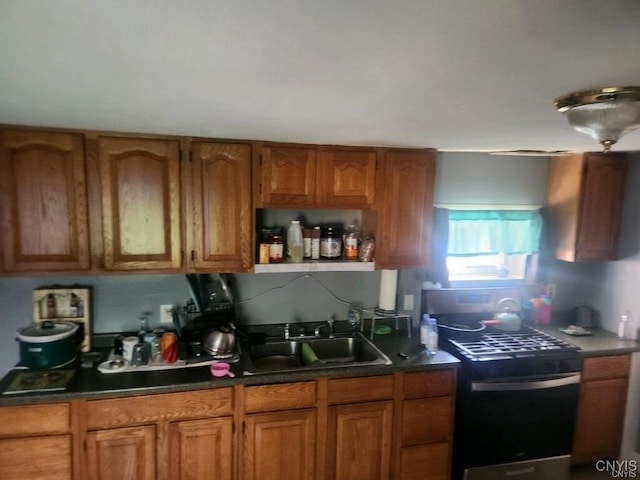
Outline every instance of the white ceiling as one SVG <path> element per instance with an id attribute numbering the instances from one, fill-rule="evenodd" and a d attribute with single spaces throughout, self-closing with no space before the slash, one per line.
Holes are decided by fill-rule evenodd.
<path id="1" fill-rule="evenodd" d="M 425 147 L 462 151 L 536 149 L 593 151 L 600 149 L 593 139 L 572 129 L 552 105 L 555 97 L 580 89 L 640 84 L 640 0 L 99 0 L 1 0 L 0 5 L 0 123 L 300 142 Z M 623 137 L 613 150 L 640 150 L 640 129 Z"/>

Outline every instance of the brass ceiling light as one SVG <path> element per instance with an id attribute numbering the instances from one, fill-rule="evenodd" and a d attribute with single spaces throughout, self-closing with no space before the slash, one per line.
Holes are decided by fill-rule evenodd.
<path id="1" fill-rule="evenodd" d="M 633 86 L 629 87 L 607 87 L 588 90 L 571 93 L 555 99 L 554 103 L 559 112 L 564 113 L 575 130 L 589 135 L 603 145 L 605 152 L 609 152 L 612 145 L 616 143 L 620 137 L 640 126 L 640 87 Z"/>

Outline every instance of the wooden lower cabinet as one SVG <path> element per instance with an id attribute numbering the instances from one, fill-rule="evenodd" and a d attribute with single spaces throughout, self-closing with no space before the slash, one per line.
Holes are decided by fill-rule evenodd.
<path id="1" fill-rule="evenodd" d="M 8 439 L 0 440 L 0 479 L 5 480 L 69 480 L 73 479 L 72 458 L 72 435 L 60 435 L 58 436 L 50 436 Z"/>
<path id="2" fill-rule="evenodd" d="M 156 428 L 152 426 L 134 427 L 95 431 L 87 433 L 86 460 L 88 478 L 95 480 L 109 480 L 113 479 L 126 480 L 156 480 Z"/>
<path id="3" fill-rule="evenodd" d="M 26 405 L 0 407 L 0 480 L 113 480 L 401 480 L 408 479 L 443 480 L 449 477 L 455 370 L 432 371 L 349 378 L 319 378 L 314 380 L 265 385 L 224 387 L 172 393 L 100 399 L 76 400 L 66 403 Z"/>
<path id="4" fill-rule="evenodd" d="M 631 359 L 630 355 L 613 356 L 589 358 L 585 359 L 574 438 L 572 460 L 574 464 L 619 457 L 620 449 L 623 430 Z"/>
<path id="5" fill-rule="evenodd" d="M 233 419 L 229 417 L 171 423 L 169 433 L 169 459 L 170 478 L 176 480 L 231 480 L 233 472 L 232 464 L 233 452 Z"/>
<path id="6" fill-rule="evenodd" d="M 71 405 L 66 403 L 12 406 L 0 408 L 0 480 L 21 480 L 25 479 L 48 480 L 70 480 L 80 477 L 74 475 L 74 448 L 71 419 Z"/>
<path id="7" fill-rule="evenodd" d="M 258 414 L 252 414 L 245 417 L 245 426 L 243 452 L 243 480 L 276 480 L 291 479 L 310 480 L 315 478 L 316 438 L 316 409 L 311 409 Z"/>
<path id="8" fill-rule="evenodd" d="M 391 401 L 377 402 L 334 406 L 329 408 L 329 414 L 327 454 L 327 478 L 338 480 L 379 480 L 388 479 L 390 474 L 390 464 L 392 429 L 393 405 Z"/>

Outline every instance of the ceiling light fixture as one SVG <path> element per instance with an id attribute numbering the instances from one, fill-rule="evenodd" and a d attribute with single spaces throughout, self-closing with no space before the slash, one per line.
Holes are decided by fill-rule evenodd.
<path id="1" fill-rule="evenodd" d="M 616 143 L 620 137 L 640 126 L 640 87 L 634 86 L 630 87 L 609 87 L 587 90 L 568 94 L 556 99 L 554 103 L 559 112 L 564 113 L 575 130 L 591 136 L 602 144 L 605 152 L 609 152 L 612 145 Z"/>

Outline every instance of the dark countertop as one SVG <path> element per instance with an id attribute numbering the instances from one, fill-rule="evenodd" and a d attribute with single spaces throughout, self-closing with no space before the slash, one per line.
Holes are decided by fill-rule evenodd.
<path id="1" fill-rule="evenodd" d="M 406 330 L 374 338 L 374 344 L 392 360 L 392 365 L 364 366 L 307 370 L 299 372 L 252 375 L 245 374 L 242 357 L 238 363 L 231 365 L 236 378 L 223 377 L 219 378 L 212 377 L 207 366 L 155 371 L 105 374 L 101 373 L 95 368 L 82 368 L 78 367 L 66 390 L 54 392 L 40 392 L 0 395 L 0 406 L 63 401 L 78 399 L 90 399 L 188 391 L 237 385 L 255 385 L 302 381 L 323 377 L 346 377 L 391 374 L 400 371 L 418 371 L 457 368 L 460 362 L 455 357 L 441 350 L 435 355 L 430 356 L 418 345 L 419 333 L 417 329 L 412 332 L 412 338 L 408 338 Z M 0 392 L 5 390 L 21 370 L 13 369 L 0 382 Z M 408 356 L 405 360 L 397 355 L 401 352 Z"/>
<path id="2" fill-rule="evenodd" d="M 231 366 L 236 378 L 218 378 L 212 377 L 207 366 L 157 371 L 105 374 L 101 373 L 95 368 L 78 368 L 66 390 L 57 392 L 40 392 L 5 395 L 0 395 L 0 406 L 100 398 L 129 396 L 186 391 L 239 385 L 255 385 L 302 381 L 323 377 L 348 377 L 389 374 L 401 371 L 419 371 L 458 368 L 460 362 L 453 356 L 441 350 L 435 356 L 429 356 L 418 344 L 419 332 L 415 328 L 410 339 L 404 330 L 388 335 L 374 337 L 374 343 L 393 361 L 392 365 L 366 366 L 310 370 L 294 372 L 253 375 L 244 374 L 243 359 Z M 625 354 L 640 351 L 640 343 L 633 340 L 619 340 L 614 333 L 599 329 L 592 329 L 593 335 L 585 337 L 571 336 L 561 332 L 556 325 L 535 325 L 537 329 L 580 347 L 582 355 L 586 357 Z M 0 382 L 0 391 L 4 391 L 21 370 L 11 370 Z M 408 356 L 405 360 L 397 355 L 401 352 Z"/>
<path id="3" fill-rule="evenodd" d="M 592 332 L 592 336 L 581 336 L 569 335 L 559 330 L 562 327 L 558 325 L 534 325 L 533 327 L 562 340 L 580 347 L 583 357 L 589 357 L 615 355 L 631 353 L 640 351 L 640 342 L 633 340 L 620 340 L 615 333 L 605 330 L 597 328 L 587 329 Z"/>

